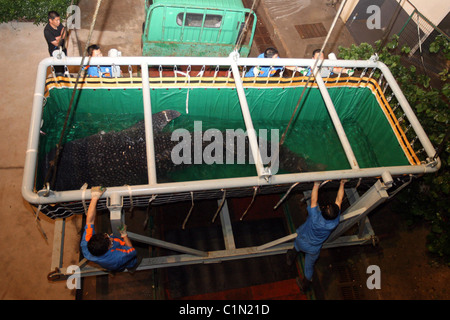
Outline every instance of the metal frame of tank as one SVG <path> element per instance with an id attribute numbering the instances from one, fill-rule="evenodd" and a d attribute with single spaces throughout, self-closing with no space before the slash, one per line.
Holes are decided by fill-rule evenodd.
<path id="1" fill-rule="evenodd" d="M 243 86 L 239 67 L 250 66 L 267 65 L 270 59 L 240 58 L 236 51 L 225 58 L 174 57 L 111 57 L 92 58 L 89 65 L 111 65 L 122 66 L 137 65 L 141 67 L 145 126 L 146 132 L 149 185 L 110 187 L 103 195 L 107 200 L 111 220 L 112 230 L 116 230 L 115 226 L 122 223 L 124 218 L 122 207 L 123 197 L 132 196 L 167 194 L 185 192 L 199 192 L 210 190 L 233 188 L 302 183 L 315 181 L 381 177 L 370 189 L 360 197 L 354 189 L 345 190 L 352 197 L 351 205 L 341 216 L 341 223 L 325 243 L 324 248 L 374 242 L 374 235 L 367 214 L 390 197 L 387 191 L 392 185 L 392 176 L 416 175 L 436 172 L 441 164 L 432 145 L 405 97 L 388 68 L 374 57 L 366 61 L 336 60 L 320 60 L 321 67 L 367 68 L 378 69 L 391 89 L 403 111 L 403 115 L 415 132 L 426 154 L 426 160 L 419 165 L 367 168 L 360 168 L 354 155 L 327 89 L 314 60 L 310 59 L 275 59 L 276 66 L 297 66 L 314 68 L 315 78 L 348 160 L 351 169 L 342 170 L 272 175 L 269 168 L 263 166 L 253 125 Z M 156 176 L 153 140 L 152 115 L 148 67 L 159 65 L 226 66 L 231 68 L 256 167 L 257 176 L 249 177 L 160 184 L 156 182 Z M 207 252 L 128 232 L 131 240 L 169 249 L 182 253 L 177 255 L 143 259 L 137 270 L 142 270 L 199 263 L 207 263 L 277 254 L 282 253 L 293 246 L 294 233 L 260 246 L 247 248 L 236 248 L 228 210 L 225 202 L 220 213 L 225 246 L 225 250 Z M 34 181 L 37 162 L 40 129 L 44 100 L 45 82 L 48 68 L 54 66 L 80 66 L 81 57 L 45 58 L 39 65 L 37 75 L 22 186 L 22 194 L 26 201 L 37 206 L 65 202 L 76 201 L 80 202 L 90 199 L 90 191 L 77 190 L 58 192 L 50 190 L 34 191 Z M 64 239 L 65 219 L 56 219 L 55 224 L 55 234 L 50 280 L 66 277 L 70 274 L 62 265 L 62 257 L 64 249 Z M 84 260 L 79 263 L 82 276 L 103 274 L 108 272 L 91 266 Z M 356 224 L 360 226 L 357 236 L 342 236 L 346 231 Z"/>

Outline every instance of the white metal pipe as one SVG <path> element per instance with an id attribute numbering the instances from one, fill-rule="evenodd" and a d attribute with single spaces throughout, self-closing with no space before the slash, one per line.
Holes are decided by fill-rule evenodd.
<path id="1" fill-rule="evenodd" d="M 31 113 L 31 118 L 29 128 L 28 141 L 27 146 L 22 184 L 22 194 L 25 199 L 37 197 L 37 194 L 33 192 L 35 180 L 35 174 L 37 163 L 39 142 L 40 130 L 43 108 L 44 97 L 46 77 L 47 67 L 46 63 L 42 62 L 38 66 L 37 74 L 36 78 L 35 91 Z"/>
<path id="2" fill-rule="evenodd" d="M 169 65 L 185 66 L 190 65 L 200 66 L 207 65 L 230 65 L 229 58 L 217 57 L 210 58 L 202 57 L 150 57 L 127 56 L 123 57 L 94 57 L 90 58 L 89 65 L 141 65 L 144 63 L 150 66 Z M 80 66 L 82 57 L 67 57 L 60 59 L 50 57 L 43 60 L 47 66 L 55 65 Z"/>
<path id="3" fill-rule="evenodd" d="M 218 179 L 195 181 L 183 182 L 165 183 L 154 185 L 141 185 L 117 187 L 111 187 L 106 190 L 103 197 L 108 197 L 113 193 L 117 193 L 121 196 L 145 196 L 149 195 L 204 191 L 231 188 L 239 188 L 253 186 L 263 186 L 285 184 L 290 184 L 298 182 L 303 183 L 316 181 L 350 179 L 376 177 L 380 177 L 385 171 L 389 171 L 391 175 L 420 174 L 432 173 L 438 170 L 436 167 L 427 165 L 418 165 L 416 166 L 400 166 L 341 170 L 313 172 L 273 175 L 268 183 L 264 178 L 252 177 L 248 177 L 224 179 Z M 40 197 L 31 190 L 27 190 L 27 192 L 23 193 L 25 200 L 34 204 L 49 204 L 74 201 L 80 201 L 82 194 L 81 190 L 64 191 L 60 192 L 56 191 L 51 193 L 48 197 Z M 85 199 L 90 199 L 90 194 L 86 194 Z"/>
<path id="4" fill-rule="evenodd" d="M 195 256 L 204 257 L 208 256 L 207 252 L 187 247 L 172 243 L 157 239 L 130 232 L 127 233 L 130 239 L 143 243 L 171 250 L 185 253 L 190 254 Z"/>
<path id="5" fill-rule="evenodd" d="M 145 126 L 146 148 L 147 163 L 148 175 L 148 181 L 150 185 L 157 184 L 156 173 L 156 166 L 155 159 L 154 142 L 152 120 L 152 112 L 150 92 L 149 82 L 149 78 L 148 65 L 144 63 L 141 66 L 142 83 L 143 95 L 144 117 Z"/>
<path id="6" fill-rule="evenodd" d="M 233 232 L 232 229 L 231 221 L 228 208 L 227 201 L 225 201 L 222 207 L 220 214 L 220 218 L 222 227 L 222 231 L 224 239 L 225 248 L 228 250 L 232 249 L 236 249 Z M 220 201 L 219 199 L 218 204 L 220 207 Z"/>
<path id="7" fill-rule="evenodd" d="M 190 65 L 201 66 L 205 65 L 218 66 L 231 66 L 230 57 L 157 57 L 123 56 L 121 57 L 91 57 L 89 63 L 91 65 L 140 65 L 146 62 L 149 66 L 170 65 L 175 65 L 179 66 Z M 233 61 L 239 66 L 273 65 L 274 66 L 296 66 L 313 67 L 316 59 L 309 59 L 281 58 L 277 59 L 245 58 L 240 57 Z M 325 59 L 320 66 L 325 67 L 364 68 L 377 68 L 379 63 L 371 60 L 335 60 Z M 48 67 L 52 65 L 57 66 L 61 65 L 74 66 L 79 66 L 83 57 L 66 57 L 59 59 L 49 57 L 40 61 Z"/>
<path id="8" fill-rule="evenodd" d="M 358 163 L 352 149 L 342 125 L 331 98 L 322 78 L 317 68 L 314 70 L 316 82 L 317 82 L 319 89 L 323 98 L 329 114 L 333 123 L 337 133 L 340 141 L 350 165 L 352 169 L 358 169 L 359 167 Z"/>
<path id="9" fill-rule="evenodd" d="M 249 145 L 251 149 L 257 172 L 258 176 L 262 177 L 266 175 L 263 165 L 262 158 L 260 152 L 256 135 L 256 132 L 254 128 L 246 97 L 239 71 L 238 67 L 234 59 L 238 57 L 238 52 L 233 52 L 230 56 L 232 71 L 235 82 L 236 90 L 238 94 L 240 105 L 246 128 L 248 136 L 249 141 Z"/>

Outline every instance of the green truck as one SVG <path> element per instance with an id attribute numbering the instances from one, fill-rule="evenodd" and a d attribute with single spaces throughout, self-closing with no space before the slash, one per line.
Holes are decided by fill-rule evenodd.
<path id="1" fill-rule="evenodd" d="M 142 44 L 142 56 L 200 56 L 221 57 L 228 56 L 235 48 L 240 36 L 244 29 L 245 21 L 249 21 L 247 31 L 243 36 L 238 48 L 241 56 L 246 58 L 249 54 L 256 26 L 257 18 L 254 12 L 244 7 L 242 0 L 146 0 L 146 19 L 143 25 Z"/>

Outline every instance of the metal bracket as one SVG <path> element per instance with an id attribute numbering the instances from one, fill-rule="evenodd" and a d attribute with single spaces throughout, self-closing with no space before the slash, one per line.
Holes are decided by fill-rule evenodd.
<path id="1" fill-rule="evenodd" d="M 370 57 L 369 60 L 369 61 L 374 62 L 375 62 L 379 61 L 379 57 L 377 53 L 376 53 Z"/>
<path id="2" fill-rule="evenodd" d="M 50 184 L 47 182 L 45 185 L 45 187 L 37 192 L 38 195 L 42 197 L 48 197 L 52 192 L 52 190 L 50 188 Z"/>
<path id="3" fill-rule="evenodd" d="M 324 244 L 322 248 L 326 248 L 356 244 L 362 244 L 370 240 L 371 242 L 374 233 L 367 215 L 375 208 L 389 198 L 387 191 L 387 186 L 379 180 L 364 194 L 356 199 L 356 200 L 341 216 L 339 225 Z M 350 236 L 341 236 L 347 231 L 356 224 L 359 224 L 359 228 L 358 235 Z"/>
<path id="4" fill-rule="evenodd" d="M 114 236 L 119 237 L 120 235 L 118 228 L 122 225 L 124 224 L 123 209 L 122 211 L 123 205 L 123 197 L 116 193 L 114 193 L 108 198 L 107 199 L 107 207 L 110 212 L 110 218 L 111 228 Z"/>

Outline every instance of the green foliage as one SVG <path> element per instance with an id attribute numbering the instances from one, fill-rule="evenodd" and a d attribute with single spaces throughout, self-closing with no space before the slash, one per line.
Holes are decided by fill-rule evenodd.
<path id="1" fill-rule="evenodd" d="M 72 1 L 70 0 L 19 0 L 21 1 L 13 0 L 0 0 L 0 23 L 16 20 L 23 21 L 32 21 L 35 25 L 44 24 L 48 22 L 47 18 L 48 12 L 53 10 L 58 12 L 61 16 L 61 20 L 65 20 L 67 7 L 71 5 Z M 77 4 L 79 1 L 73 1 L 73 4 Z"/>
<path id="2" fill-rule="evenodd" d="M 429 50 L 432 53 L 438 53 L 441 51 L 447 59 L 450 59 L 450 43 L 447 39 L 447 38 L 442 35 L 438 35 L 435 39 L 430 45 Z"/>
<path id="3" fill-rule="evenodd" d="M 433 85 L 431 78 L 413 65 L 407 66 L 401 56 L 410 53 L 410 48 L 406 46 L 399 48 L 399 39 L 395 34 L 383 48 L 380 41 L 376 42 L 374 47 L 366 43 L 357 46 L 353 45 L 348 48 L 340 47 L 339 57 L 345 59 L 356 59 L 365 60 L 377 53 L 380 61 L 384 62 L 389 68 L 396 79 L 409 103 L 414 110 L 430 140 L 436 148 L 441 145 L 449 128 L 448 118 L 449 114 L 450 82 L 449 70 L 445 69 L 436 76 Z M 401 212 L 408 210 L 411 221 L 419 218 L 429 222 L 431 226 L 430 233 L 427 238 L 427 249 L 441 258 L 450 265 L 450 171 L 448 165 L 450 161 L 450 146 L 447 139 L 440 157 L 442 164 L 441 168 L 436 174 L 427 174 L 416 180 L 396 196 L 399 204 L 397 209 Z M 438 35 L 429 48 L 430 54 L 450 59 L 450 45 L 448 39 Z M 375 73 L 374 77 L 380 77 L 379 73 Z"/>

